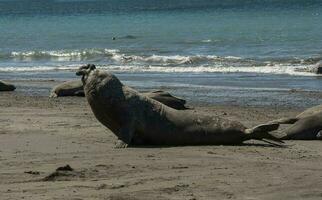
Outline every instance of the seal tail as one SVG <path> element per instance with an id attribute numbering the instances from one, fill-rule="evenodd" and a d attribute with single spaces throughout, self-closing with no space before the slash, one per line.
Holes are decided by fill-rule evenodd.
<path id="1" fill-rule="evenodd" d="M 251 139 L 262 140 L 268 143 L 272 144 L 273 143 L 268 141 L 271 141 L 276 142 L 279 144 L 284 143 L 283 141 L 269 133 L 270 132 L 278 129 L 280 124 L 278 123 L 273 123 L 269 122 L 271 123 L 263 124 L 259 125 L 249 129 L 246 129 L 245 131 L 248 136 L 247 140 L 248 139 Z"/>

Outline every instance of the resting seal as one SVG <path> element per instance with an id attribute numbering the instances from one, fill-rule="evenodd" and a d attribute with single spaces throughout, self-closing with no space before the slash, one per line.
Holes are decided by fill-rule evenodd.
<path id="1" fill-rule="evenodd" d="M 183 110 L 188 109 L 185 105 L 186 104 L 186 100 L 183 99 L 172 95 L 170 93 L 160 90 L 156 90 L 158 91 L 155 91 L 143 93 L 142 94 L 146 96 L 162 103 L 172 108 L 179 110 Z"/>
<path id="2" fill-rule="evenodd" d="M 49 97 L 53 98 L 57 97 L 68 96 L 85 96 L 84 94 L 82 81 L 76 80 L 78 81 L 70 81 L 64 82 L 58 85 L 53 88 Z"/>
<path id="3" fill-rule="evenodd" d="M 84 85 L 85 95 L 92 110 L 95 116 L 99 121 L 113 132 L 119 139 L 117 145 L 118 148 L 126 147 L 131 144 L 136 145 L 144 144 L 149 145 L 200 145 L 241 144 L 244 140 L 255 139 L 261 140 L 264 139 L 279 140 L 267 132 L 275 130 L 280 126 L 276 124 L 262 125 L 249 129 L 238 122 L 232 121 L 215 116 L 201 114 L 195 111 L 181 111 L 173 109 L 159 102 L 141 94 L 133 89 L 122 84 L 117 77 L 107 72 L 97 70 L 94 65 L 81 66 L 76 74 L 82 77 L 82 81 Z"/>
<path id="4" fill-rule="evenodd" d="M 0 91 L 14 91 L 16 88 L 14 85 L 1 81 L 0 82 Z"/>
<path id="5" fill-rule="evenodd" d="M 78 80 L 76 81 L 70 81 L 64 82 L 58 85 L 53 88 L 49 97 L 52 98 L 68 96 L 80 96 L 84 97 L 85 96 L 82 81 Z M 184 105 L 187 104 L 185 100 L 178 97 L 173 96 L 169 93 L 164 91 L 158 90 L 156 91 L 148 92 L 142 93 L 142 94 L 147 96 L 160 102 L 168 106 L 178 110 L 189 109 Z"/>
<path id="6" fill-rule="evenodd" d="M 308 109 L 297 115 L 296 117 L 292 118 L 284 118 L 272 121 L 273 124 L 279 123 L 280 124 L 294 124 L 287 128 L 283 131 L 286 135 L 282 137 L 281 138 L 281 139 L 286 140 L 322 140 L 322 105 L 318 105 Z"/>
<path id="7" fill-rule="evenodd" d="M 318 74 L 322 74 L 322 61 L 320 61 L 316 63 L 312 71 L 314 73 Z"/>

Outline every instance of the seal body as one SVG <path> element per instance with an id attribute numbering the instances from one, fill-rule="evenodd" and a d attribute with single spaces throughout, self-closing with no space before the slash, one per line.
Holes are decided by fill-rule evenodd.
<path id="1" fill-rule="evenodd" d="M 127 145 L 131 144 L 140 145 L 138 144 L 159 145 L 192 145 L 239 144 L 246 140 L 267 138 L 274 139 L 274 137 L 268 134 L 268 131 L 277 129 L 278 125 L 259 126 L 252 129 L 248 129 L 240 123 L 215 116 L 207 115 L 194 111 L 185 110 L 181 111 L 173 109 L 136 91 L 129 87 L 124 85 L 112 74 L 94 69 L 81 69 L 76 74 L 83 75 L 82 82 L 83 80 L 85 94 L 94 114 L 99 121 L 113 132 L 123 144 Z"/>
<path id="2" fill-rule="evenodd" d="M 319 61 L 319 63 L 318 61 L 314 67 L 313 72 L 317 74 L 322 74 L 322 61 Z"/>
<path id="3" fill-rule="evenodd" d="M 285 136 L 280 139 L 291 140 L 322 140 L 322 112 L 320 112 L 304 117 L 300 118 L 292 125 L 285 130 L 286 136 Z"/>
<path id="4" fill-rule="evenodd" d="M 322 105 L 318 105 L 308 109 L 297 115 L 296 117 L 292 118 L 285 118 L 273 121 L 274 123 L 287 124 L 292 124 L 292 125 L 284 130 L 285 136 L 281 137 L 281 139 L 286 140 L 321 140 L 322 138 Z"/>
<path id="5" fill-rule="evenodd" d="M 51 92 L 50 97 L 54 97 L 71 96 L 85 96 L 84 94 L 83 85 L 82 81 L 78 80 L 74 81 L 70 81 L 64 82 L 54 87 Z"/>
<path id="6" fill-rule="evenodd" d="M 64 82 L 58 85 L 53 88 L 49 97 L 54 98 L 58 97 L 73 96 L 79 96 L 84 97 L 85 95 L 82 81 L 78 80 L 74 81 L 70 81 Z M 173 108 L 178 110 L 189 109 L 185 106 L 186 102 L 185 100 L 178 97 L 176 97 L 167 92 L 159 90 L 155 91 L 149 92 L 142 93 L 142 94 L 147 96 Z"/>
<path id="7" fill-rule="evenodd" d="M 185 105 L 186 104 L 186 100 L 183 99 L 178 97 L 174 96 L 167 92 L 159 90 L 158 90 L 156 91 L 155 91 L 143 93 L 142 94 L 147 96 L 148 97 L 160 102 L 172 108 L 179 110 L 183 110 L 188 109 Z"/>
<path id="8" fill-rule="evenodd" d="M 16 88 L 14 85 L 7 83 L 3 81 L 0 81 L 0 91 L 14 91 Z"/>

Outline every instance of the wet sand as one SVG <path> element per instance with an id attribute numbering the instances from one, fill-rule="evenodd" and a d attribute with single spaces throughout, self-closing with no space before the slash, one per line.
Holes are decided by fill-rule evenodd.
<path id="1" fill-rule="evenodd" d="M 114 149 L 115 136 L 95 119 L 84 98 L 76 97 L 69 97 L 53 99 L 42 96 L 27 96 L 16 92 L 8 93 L 0 93 L 0 199 L 106 199 L 121 200 L 130 199 L 134 200 L 145 199 L 183 199 L 187 200 L 216 199 L 322 199 L 321 187 L 322 183 L 322 143 L 318 141 L 286 141 L 287 148 L 276 148 L 259 141 L 249 141 L 240 146 L 197 146 L 175 147 L 150 147 L 119 149 Z M 209 106 L 199 106 L 195 108 L 205 112 L 210 112 L 225 117 L 241 121 L 247 126 L 251 126 L 274 119 L 293 115 L 303 110 L 298 108 L 292 109 L 284 107 L 251 107 L 220 105 L 220 106 L 213 105 Z M 58 168 L 68 164 L 75 170 L 51 174 Z"/>

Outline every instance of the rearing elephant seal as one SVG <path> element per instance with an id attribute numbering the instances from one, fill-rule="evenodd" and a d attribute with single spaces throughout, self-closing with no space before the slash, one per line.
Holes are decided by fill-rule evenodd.
<path id="1" fill-rule="evenodd" d="M 292 118 L 284 118 L 272 121 L 273 124 L 277 123 L 282 124 L 294 124 L 287 128 L 283 131 L 286 135 L 282 137 L 281 138 L 281 139 L 286 140 L 322 140 L 322 105 L 318 105 L 308 109 L 297 115 L 296 117 Z"/>
<path id="2" fill-rule="evenodd" d="M 278 129 L 279 124 L 262 125 L 249 129 L 238 122 L 232 121 L 215 116 L 203 115 L 194 111 L 181 111 L 173 109 L 159 102 L 141 94 L 133 89 L 122 84 L 117 77 L 107 72 L 100 71 L 96 69 L 95 65 L 87 65 L 80 67 L 76 74 L 82 77 L 82 81 L 84 85 L 85 95 L 96 117 L 100 122 L 111 130 L 119 139 L 117 145 L 118 148 L 126 147 L 131 144 L 137 145 L 141 144 L 158 145 L 200 145 L 241 144 L 243 141 L 251 139 L 269 139 L 279 141 L 279 140 L 267 132 Z"/>

